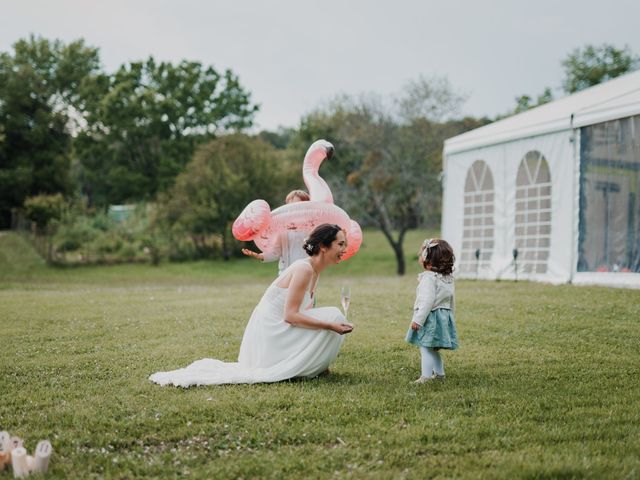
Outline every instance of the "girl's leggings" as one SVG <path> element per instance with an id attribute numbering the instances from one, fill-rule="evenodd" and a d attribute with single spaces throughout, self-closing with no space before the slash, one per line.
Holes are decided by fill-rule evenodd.
<path id="1" fill-rule="evenodd" d="M 422 376 L 429 377 L 434 374 L 441 376 L 445 375 L 443 362 L 439 352 L 431 348 L 424 347 L 420 346 Z"/>

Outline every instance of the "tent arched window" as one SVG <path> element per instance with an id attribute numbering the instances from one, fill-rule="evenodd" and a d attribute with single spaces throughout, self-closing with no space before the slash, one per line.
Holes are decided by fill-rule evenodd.
<path id="1" fill-rule="evenodd" d="M 548 163 L 544 156 L 538 151 L 530 151 L 525 155 L 520 164 L 516 178 L 515 231 L 515 247 L 518 251 L 517 262 L 518 272 L 537 274 L 543 274 L 547 272 L 547 266 L 550 250 L 552 205 L 551 200 L 551 178 Z"/>
<path id="2" fill-rule="evenodd" d="M 486 162 L 482 160 L 476 160 L 468 170 L 465 183 L 464 192 L 463 237 L 459 268 L 462 273 L 476 273 L 489 267 L 494 247 L 494 183 L 491 171 Z"/>

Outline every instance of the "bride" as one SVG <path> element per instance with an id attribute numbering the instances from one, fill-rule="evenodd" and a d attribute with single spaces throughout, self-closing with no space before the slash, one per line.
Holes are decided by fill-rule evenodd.
<path id="1" fill-rule="evenodd" d="M 207 358 L 196 361 L 185 368 L 172 371 L 155 373 L 148 378 L 161 385 L 189 386 L 240 383 L 276 382 L 296 377 L 314 377 L 326 370 L 337 355 L 345 334 L 352 332 L 353 326 L 348 324 L 339 309 L 335 307 L 310 308 L 320 272 L 329 266 L 339 262 L 347 247 L 345 232 L 338 225 L 324 224 L 313 229 L 303 247 L 310 258 L 296 261 L 290 266 L 269 286 L 253 312 L 245 330 L 237 363 L 229 363 Z"/>

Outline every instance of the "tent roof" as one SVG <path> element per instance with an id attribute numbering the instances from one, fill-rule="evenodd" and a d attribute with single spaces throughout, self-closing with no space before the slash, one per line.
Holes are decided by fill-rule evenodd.
<path id="1" fill-rule="evenodd" d="M 504 142 L 598 123 L 617 118 L 622 118 L 640 113 L 640 70 L 619 77 L 568 96 L 507 118 L 445 140 L 444 151 L 445 155 Z"/>

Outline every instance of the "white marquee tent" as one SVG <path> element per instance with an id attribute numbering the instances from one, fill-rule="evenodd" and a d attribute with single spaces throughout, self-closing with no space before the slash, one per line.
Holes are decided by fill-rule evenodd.
<path id="1" fill-rule="evenodd" d="M 558 283 L 595 284 L 640 287 L 640 70 L 525 112 L 451 138 L 445 142 L 444 157 L 442 237 L 450 241 L 457 255 L 457 272 L 460 277 L 492 279 L 528 279 Z"/>

